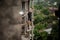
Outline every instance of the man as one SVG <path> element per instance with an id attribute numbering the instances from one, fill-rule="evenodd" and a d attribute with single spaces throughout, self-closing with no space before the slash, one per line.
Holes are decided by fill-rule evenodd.
<path id="1" fill-rule="evenodd" d="M 31 32 L 31 30 L 32 26 L 31 28 L 32 24 L 32 8 L 30 8 L 30 11 L 29 9 L 27 16 L 28 14 L 28 19 L 27 23 L 28 25 L 27 29 L 27 33 L 29 37 L 30 39 L 30 35 L 29 35 Z"/>
<path id="2" fill-rule="evenodd" d="M 33 8 L 30 8 L 30 9 L 28 13 L 28 23 L 30 27 L 32 23 L 32 16 Z"/>
<path id="3" fill-rule="evenodd" d="M 29 12 L 28 13 L 28 29 L 31 29 L 32 21 L 32 16 L 33 8 L 30 8 Z"/>

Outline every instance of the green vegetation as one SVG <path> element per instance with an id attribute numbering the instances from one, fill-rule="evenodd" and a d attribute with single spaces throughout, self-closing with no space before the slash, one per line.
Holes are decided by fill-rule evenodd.
<path id="1" fill-rule="evenodd" d="M 41 2 L 40 4 L 37 3 L 37 4 L 35 4 L 34 8 L 35 10 L 34 10 L 34 25 L 35 25 L 35 28 L 34 28 L 34 40 L 47 40 L 47 38 L 49 36 L 49 34 L 46 32 L 45 31 L 42 31 L 43 30 L 46 29 L 49 26 L 49 24 L 52 24 L 52 26 L 51 26 L 53 28 L 50 35 L 53 38 L 53 40 L 55 40 L 55 38 L 58 39 L 57 35 L 58 35 L 58 30 L 57 29 L 58 29 L 58 27 L 57 24 L 58 22 L 57 22 L 57 17 L 55 17 L 53 13 L 50 12 L 50 10 L 48 9 L 49 5 L 47 4 L 47 2 Z M 39 31 L 41 30 L 42 32 Z M 55 34 L 55 33 L 57 33 Z M 46 3 L 46 4 L 45 4 Z M 52 4 L 51 4 L 52 5 Z M 56 31 L 57 31 L 57 32 Z"/>

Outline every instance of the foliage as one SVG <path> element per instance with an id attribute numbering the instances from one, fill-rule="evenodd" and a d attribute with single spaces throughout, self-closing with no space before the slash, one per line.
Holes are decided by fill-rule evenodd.
<path id="1" fill-rule="evenodd" d="M 46 28 L 48 24 L 46 23 L 39 23 L 35 25 L 35 29 L 39 30 L 44 29 Z"/>
<path id="2" fill-rule="evenodd" d="M 42 9 L 44 7 L 41 5 L 34 5 L 34 8 L 38 10 Z"/>
<path id="3" fill-rule="evenodd" d="M 42 9 L 42 11 L 40 11 L 46 15 L 50 15 L 48 14 L 50 13 L 48 9 Z"/>
<path id="4" fill-rule="evenodd" d="M 51 35 L 53 38 L 53 40 L 58 40 L 58 22 L 52 25 L 53 27 L 52 32 L 51 30 Z"/>
<path id="5" fill-rule="evenodd" d="M 56 28 L 57 27 L 57 24 L 53 24 L 53 22 L 56 23 L 57 20 L 57 17 L 54 16 L 53 13 L 50 13 L 50 12 L 48 8 L 49 7 L 48 4 L 46 2 L 42 2 L 40 4 L 35 4 L 34 8 L 36 9 L 34 10 L 34 25 L 35 25 L 35 28 L 34 28 L 34 40 L 47 40 L 48 33 L 43 31 L 43 32 L 39 32 L 39 30 L 47 29 L 46 28 L 50 23 L 53 24 L 53 26 L 52 27 L 53 27 L 53 30 L 52 30 L 51 35 L 49 35 L 53 37 L 53 40 L 55 40 L 55 37 L 56 39 L 59 37 L 56 37 L 57 36 L 58 32 L 56 32 L 57 31 L 57 28 Z M 38 9 L 40 12 L 37 12 Z M 55 32 L 57 33 L 55 34 Z M 45 3 L 46 3 L 46 4 Z M 52 4 L 51 5 L 52 5 Z M 47 6 L 47 7 L 46 6 Z M 54 26 L 54 27 L 53 26 Z"/>
<path id="6" fill-rule="evenodd" d="M 46 17 L 47 16 L 42 13 L 38 13 L 40 14 L 36 13 L 36 12 L 35 10 L 34 17 L 34 24 L 36 24 L 40 22 L 44 21 L 44 20 Z"/>
<path id="7" fill-rule="evenodd" d="M 43 40 L 47 40 L 48 33 L 46 32 L 41 32 L 40 34 L 43 39 Z"/>
<path id="8" fill-rule="evenodd" d="M 46 40 L 48 35 L 47 32 L 44 31 L 39 33 L 38 31 L 35 31 L 34 40 Z"/>

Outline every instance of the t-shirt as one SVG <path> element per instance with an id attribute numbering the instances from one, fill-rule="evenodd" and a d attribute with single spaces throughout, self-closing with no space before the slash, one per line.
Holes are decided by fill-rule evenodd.
<path id="1" fill-rule="evenodd" d="M 32 18 L 32 12 L 28 12 L 28 20 L 30 20 L 31 22 Z"/>

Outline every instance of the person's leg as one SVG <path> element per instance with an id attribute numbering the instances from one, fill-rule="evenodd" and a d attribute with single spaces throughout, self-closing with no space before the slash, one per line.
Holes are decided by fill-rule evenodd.
<path id="1" fill-rule="evenodd" d="M 27 20 L 29 21 L 27 23 L 29 27 L 31 25 L 31 21 Z"/>

